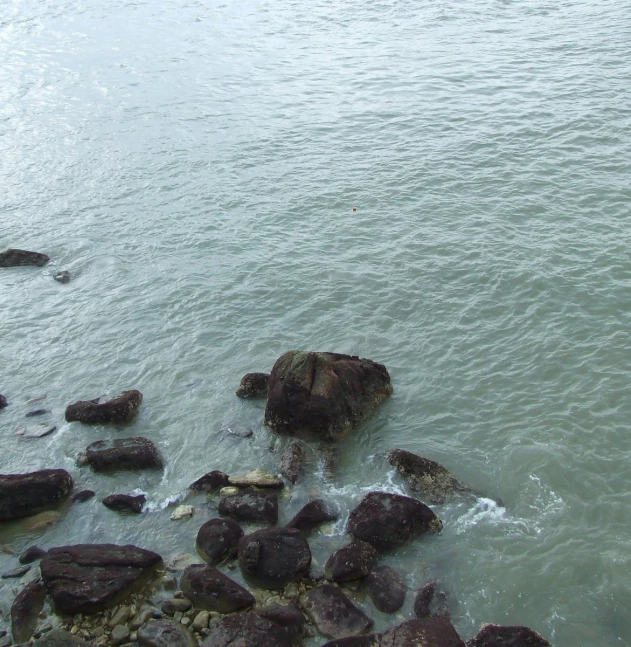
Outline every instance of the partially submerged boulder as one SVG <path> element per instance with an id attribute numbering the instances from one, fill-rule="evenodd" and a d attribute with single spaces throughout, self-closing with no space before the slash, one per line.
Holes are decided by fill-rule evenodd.
<path id="1" fill-rule="evenodd" d="M 132 437 L 97 441 L 89 445 L 86 450 L 87 463 L 96 471 L 151 469 L 159 469 L 163 467 L 162 459 L 155 445 L 148 439 L 141 437 Z"/>
<path id="2" fill-rule="evenodd" d="M 407 589 L 402 580 L 398 572 L 385 564 L 376 568 L 365 580 L 369 595 L 375 606 L 378 610 L 384 613 L 393 613 L 400 609 L 405 600 Z"/>
<path id="3" fill-rule="evenodd" d="M 151 620 L 138 629 L 137 635 L 138 643 L 141 647 L 197 647 L 198 643 L 194 636 L 188 628 L 177 622 L 170 620 Z"/>
<path id="4" fill-rule="evenodd" d="M 277 360 L 271 372 L 265 414 L 265 424 L 280 434 L 314 436 L 321 439 L 334 440 L 346 435 L 352 428 L 369 417 L 374 411 L 392 392 L 389 374 L 384 366 L 370 360 L 342 354 L 316 352 L 288 351 Z"/>
<path id="5" fill-rule="evenodd" d="M 38 623 L 39 615 L 43 607 L 45 596 L 45 590 L 44 585 L 40 582 L 33 581 L 26 585 L 22 591 L 16 597 L 11 608 L 12 634 L 15 643 L 25 643 L 29 641 Z"/>
<path id="6" fill-rule="evenodd" d="M 306 458 L 304 446 L 298 442 L 291 442 L 284 450 L 281 456 L 280 463 L 280 473 L 292 483 L 295 483 L 302 472 Z"/>
<path id="7" fill-rule="evenodd" d="M 262 398 L 267 396 L 269 379 L 270 375 L 267 373 L 255 372 L 244 375 L 236 392 L 237 396 L 244 399 L 253 398 Z"/>
<path id="8" fill-rule="evenodd" d="M 215 518 L 204 523 L 199 530 L 197 535 L 196 544 L 198 554 L 207 562 L 212 565 L 217 565 L 232 557 L 236 556 L 237 552 L 237 543 L 244 533 L 240 525 L 232 519 L 228 518 L 225 519 Z"/>
<path id="9" fill-rule="evenodd" d="M 218 508 L 219 515 L 228 516 L 240 522 L 253 522 L 276 523 L 278 516 L 278 501 L 276 495 L 253 491 L 254 492 L 247 491 L 239 494 L 228 496 L 220 501 Z"/>
<path id="10" fill-rule="evenodd" d="M 378 554 L 376 550 L 372 545 L 362 541 L 356 540 L 332 553 L 325 565 L 325 575 L 328 580 L 335 582 L 341 582 L 362 579 L 369 575 L 376 566 L 378 558 Z"/>
<path id="11" fill-rule="evenodd" d="M 411 620 L 398 625 L 383 633 L 380 639 L 380 647 L 465 647 L 465 643 L 460 638 L 449 619 L 441 617 L 439 618 L 431 618 Z"/>
<path id="12" fill-rule="evenodd" d="M 98 402 L 99 398 L 88 401 L 79 401 L 66 407 L 65 417 L 68 422 L 76 421 L 91 424 L 107 423 L 122 424 L 131 421 L 136 415 L 143 398 L 142 393 L 137 390 L 126 391 L 113 399 L 102 403 Z"/>
<path id="13" fill-rule="evenodd" d="M 201 643 L 201 647 L 292 647 L 293 641 L 292 634 L 283 626 L 257 614 L 239 613 L 224 617 L 218 625 L 212 627 L 206 639 Z"/>
<path id="14" fill-rule="evenodd" d="M 0 267 L 33 266 L 44 266 L 50 260 L 48 255 L 41 253 L 18 249 L 10 248 L 0 254 Z"/>
<path id="15" fill-rule="evenodd" d="M 43 581 L 52 598 L 58 613 L 72 615 L 79 613 L 94 613 L 114 604 L 148 579 L 162 560 L 157 553 L 130 545 L 98 544 L 82 544 L 70 546 L 51 548 L 43 558 L 40 565 Z"/>
<path id="16" fill-rule="evenodd" d="M 114 511 L 138 514 L 142 512 L 146 499 L 146 495 L 138 495 L 136 496 L 124 494 L 113 494 L 105 497 L 102 502 L 105 506 Z"/>
<path id="17" fill-rule="evenodd" d="M 471 639 L 466 643 L 466 647 L 551 647 L 550 643 L 539 634 L 528 627 L 511 625 L 498 625 L 489 623 L 482 626 L 478 634 Z"/>
<path id="18" fill-rule="evenodd" d="M 291 520 L 287 523 L 285 527 L 298 529 L 302 532 L 307 532 L 314 529 L 323 523 L 337 520 L 337 514 L 330 510 L 326 503 L 323 500 L 317 499 L 309 502 L 301 508 Z"/>
<path id="19" fill-rule="evenodd" d="M 70 494 L 73 486 L 73 479 L 67 471 L 62 469 L 46 469 L 30 473 L 20 474 L 0 475 L 0 521 L 22 518 L 56 507 Z"/>
<path id="20" fill-rule="evenodd" d="M 427 506 L 418 500 L 405 496 L 384 492 L 375 491 L 367 493 L 354 510 L 350 513 L 347 526 L 347 532 L 357 539 L 365 541 L 371 544 L 380 552 L 400 547 L 417 537 L 426 533 L 438 533 L 442 528 L 442 523 L 439 517 Z"/>
<path id="21" fill-rule="evenodd" d="M 218 470 L 213 470 L 199 478 L 188 487 L 195 492 L 211 492 L 217 489 L 228 485 L 229 476 L 223 472 Z"/>
<path id="22" fill-rule="evenodd" d="M 416 617 L 420 619 L 428 617 L 450 617 L 448 598 L 446 592 L 439 587 L 436 581 L 432 580 L 419 589 L 415 597 L 414 606 L 414 612 Z"/>
<path id="23" fill-rule="evenodd" d="M 206 565 L 191 565 L 184 569 L 180 579 L 180 587 L 185 597 L 192 601 L 196 609 L 201 609 L 218 612 L 224 614 L 242 610 L 251 607 L 255 602 L 255 598 L 251 593 L 217 569 Z"/>

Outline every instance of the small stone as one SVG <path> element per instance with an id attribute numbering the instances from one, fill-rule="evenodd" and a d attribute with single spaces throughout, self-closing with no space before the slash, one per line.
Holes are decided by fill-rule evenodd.
<path id="1" fill-rule="evenodd" d="M 98 638 L 104 635 L 105 632 L 103 627 L 101 626 L 97 626 L 91 633 L 91 634 L 93 638 Z"/>
<path id="2" fill-rule="evenodd" d="M 175 591 L 175 590 L 177 586 L 177 579 L 173 576 L 169 576 L 171 577 L 164 577 L 163 580 L 163 586 L 164 590 L 169 591 Z"/>
<path id="3" fill-rule="evenodd" d="M 5 635 L 0 638 L 0 647 L 8 647 L 12 644 L 12 640 L 10 636 L 9 635 Z"/>
<path id="4" fill-rule="evenodd" d="M 173 618 L 175 622 L 180 622 L 183 617 L 183 613 L 179 611 L 178 611 L 173 614 Z"/>
<path id="5" fill-rule="evenodd" d="M 69 283 L 71 277 L 69 271 L 65 270 L 59 272 L 53 276 L 54 280 L 63 284 L 65 284 Z"/>
<path id="6" fill-rule="evenodd" d="M 181 505 L 176 507 L 171 516 L 170 515 L 171 520 L 180 520 L 186 518 L 192 517 L 194 513 L 194 508 L 190 505 Z"/>
<path id="7" fill-rule="evenodd" d="M 137 632 L 135 631 L 133 632 L 131 632 L 129 637 L 130 641 L 135 642 L 137 639 Z"/>
<path id="8" fill-rule="evenodd" d="M 186 599 L 182 599 L 172 598 L 164 601 L 161 608 L 164 613 L 168 615 L 174 615 L 177 611 L 182 613 L 189 610 L 192 606 L 192 603 Z"/>
<path id="9" fill-rule="evenodd" d="M 147 500 L 145 495 L 139 495 L 135 496 L 124 494 L 114 494 L 104 497 L 102 503 L 108 508 L 117 512 L 125 512 L 129 513 L 140 514 Z"/>
<path id="10" fill-rule="evenodd" d="M 184 616 L 180 621 L 180 623 L 184 626 L 188 626 L 191 622 L 190 618 L 189 618 L 186 616 Z"/>
<path id="11" fill-rule="evenodd" d="M 228 486 L 226 487 L 222 487 L 219 492 L 220 496 L 224 497 L 237 495 L 239 492 L 239 487 Z"/>
<path id="12" fill-rule="evenodd" d="M 208 611 L 200 611 L 194 618 L 192 624 L 192 628 L 197 631 L 201 631 L 203 629 L 208 627 L 209 620 L 210 616 Z"/>
<path id="13" fill-rule="evenodd" d="M 115 627 L 116 625 L 120 625 L 125 624 L 131 615 L 131 609 L 127 606 L 123 605 L 118 608 L 112 615 L 108 623 L 109 627 Z"/>
<path id="14" fill-rule="evenodd" d="M 267 396 L 269 377 L 270 377 L 268 373 L 255 372 L 244 375 L 236 392 L 236 395 L 241 398 L 250 398 L 265 397 Z"/>
<path id="15" fill-rule="evenodd" d="M 25 414 L 25 417 L 33 417 L 50 413 L 50 409 L 38 408 L 40 409 L 35 409 L 30 411 Z"/>
<path id="16" fill-rule="evenodd" d="M 289 582 L 286 586 L 283 592 L 283 596 L 287 599 L 297 599 L 300 594 L 300 589 L 298 583 L 294 582 Z"/>
<path id="17" fill-rule="evenodd" d="M 74 624 L 70 630 L 71 635 L 75 635 L 80 631 L 80 627 L 75 624 L 75 626 Z"/>
<path id="18" fill-rule="evenodd" d="M 118 624 L 112 629 L 111 636 L 112 643 L 116 645 L 120 645 L 128 640 L 130 634 L 130 630 L 126 626 Z"/>
<path id="19" fill-rule="evenodd" d="M 1 409 L 7 406 L 8 404 L 6 397 L 1 394 L 0 395 L 0 409 Z"/>
<path id="20" fill-rule="evenodd" d="M 152 618 L 152 609 L 144 609 L 135 615 L 129 624 L 130 630 L 137 630 L 146 623 Z"/>

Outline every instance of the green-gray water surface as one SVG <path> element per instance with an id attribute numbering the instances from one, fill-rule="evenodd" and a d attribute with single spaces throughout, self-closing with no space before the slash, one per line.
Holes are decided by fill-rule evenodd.
<path id="1" fill-rule="evenodd" d="M 5 0 L 0 7 L 0 248 L 20 247 L 49 253 L 49 267 L 0 270 L 0 390 L 11 402 L 0 414 L 0 473 L 59 467 L 70 470 L 78 486 L 96 490 L 95 500 L 65 508 L 59 521 L 38 534 L 5 523 L 0 540 L 16 549 L 93 541 L 133 542 L 162 554 L 193 550 L 197 528 L 215 512 L 198 497 L 194 519 L 172 523 L 165 508 L 195 478 L 214 467 L 232 473 L 259 466 L 274 470 L 283 443 L 262 426 L 264 404 L 240 401 L 233 394 L 243 372 L 269 369 L 281 352 L 296 348 L 353 353 L 385 363 L 391 373 L 395 394 L 376 416 L 339 444 L 338 470 L 329 475 L 311 444 L 309 474 L 281 503 L 281 522 L 316 493 L 340 508 L 341 521 L 311 539 L 316 563 L 344 542 L 344 517 L 366 490 L 407 491 L 383 457 L 397 446 L 437 459 L 488 499 L 435 507 L 446 524 L 441 536 L 416 542 L 385 561 L 404 570 L 410 589 L 438 576 L 457 601 L 452 618 L 463 639 L 472 636 L 483 621 L 531 625 L 558 647 L 631 645 L 630 318 L 631 262 L 631 5 L 628 0 L 516 0 L 298 2 L 294 0 L 188 1 Z M 158 445 L 168 465 L 163 473 L 102 476 L 76 466 L 76 455 L 97 438 L 145 434 Z M 63 422 L 67 403 L 138 387 L 145 397 L 139 417 L 126 431 Z M 59 429 L 47 438 L 28 440 L 12 434 L 39 393 Z M 103 495 L 137 489 L 147 493 L 150 508 L 138 518 L 122 517 L 101 506 Z M 217 432 L 231 423 L 254 429 L 253 437 L 242 441 Z M 379 629 L 395 622 L 363 603 Z M 50 276 L 63 268 L 72 272 L 71 284 L 59 285 Z M 0 554 L 2 572 L 14 566 L 16 558 Z"/>

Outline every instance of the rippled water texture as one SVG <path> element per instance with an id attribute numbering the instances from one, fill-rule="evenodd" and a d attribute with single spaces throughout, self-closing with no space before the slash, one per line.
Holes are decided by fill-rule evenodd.
<path id="1" fill-rule="evenodd" d="M 465 639 L 483 622 L 527 623 L 560 647 L 631 644 L 631 513 L 629 420 L 631 244 L 631 5 L 628 0 L 408 2 L 195 1 L 4 0 L 0 6 L 0 246 L 34 249 L 51 255 L 49 267 L 0 270 L 0 390 L 12 403 L 0 413 L 1 472 L 65 466 L 80 486 L 97 490 L 96 499 L 70 507 L 48 530 L 28 534 L 20 524 L 5 524 L 0 539 L 18 551 L 33 543 L 48 547 L 71 541 L 126 541 L 168 554 L 192 548 L 198 527 L 215 513 L 199 498 L 193 520 L 173 523 L 163 506 L 211 467 L 231 472 L 257 466 L 275 469 L 282 443 L 262 426 L 263 403 L 241 402 L 233 394 L 243 372 L 268 369 L 289 348 L 344 351 L 384 362 L 391 372 L 395 394 L 374 418 L 341 443 L 336 473 L 326 474 L 312 445 L 310 475 L 282 502 L 283 521 L 316 491 L 346 512 L 372 487 L 406 490 L 383 457 L 388 448 L 403 447 L 440 461 L 487 498 L 435 508 L 446 523 L 442 534 L 391 555 L 385 562 L 405 569 L 410 588 L 438 576 L 457 601 L 453 621 Z M 146 395 L 139 417 L 124 434 L 145 435 L 156 442 L 168 463 L 165 473 L 100 477 L 75 466 L 75 456 L 95 439 L 120 435 L 120 430 L 63 423 L 66 403 L 137 387 Z M 12 434 L 39 393 L 59 428 L 47 438 L 28 440 Z M 98 502 L 107 493 L 147 491 L 151 510 L 138 518 L 119 517 Z M 317 564 L 344 541 L 343 520 L 311 540 Z M 251 427 L 255 436 L 242 441 L 218 432 L 227 423 Z M 60 286 L 50 276 L 61 268 L 71 271 L 72 283 Z M 381 629 L 394 621 L 365 606 Z M 16 560 L 0 554 L 3 573 Z"/>

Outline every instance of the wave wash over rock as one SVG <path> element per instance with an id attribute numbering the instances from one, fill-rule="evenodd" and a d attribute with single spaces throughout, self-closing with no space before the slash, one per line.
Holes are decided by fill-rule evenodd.
<path id="1" fill-rule="evenodd" d="M 389 374 L 384 365 L 354 356 L 333 353 L 297 351 L 284 353 L 276 362 L 270 375 L 265 416 L 265 424 L 280 434 L 291 435 L 304 435 L 329 440 L 339 439 L 345 435 L 355 426 L 370 416 L 379 405 L 391 395 L 392 391 Z"/>

